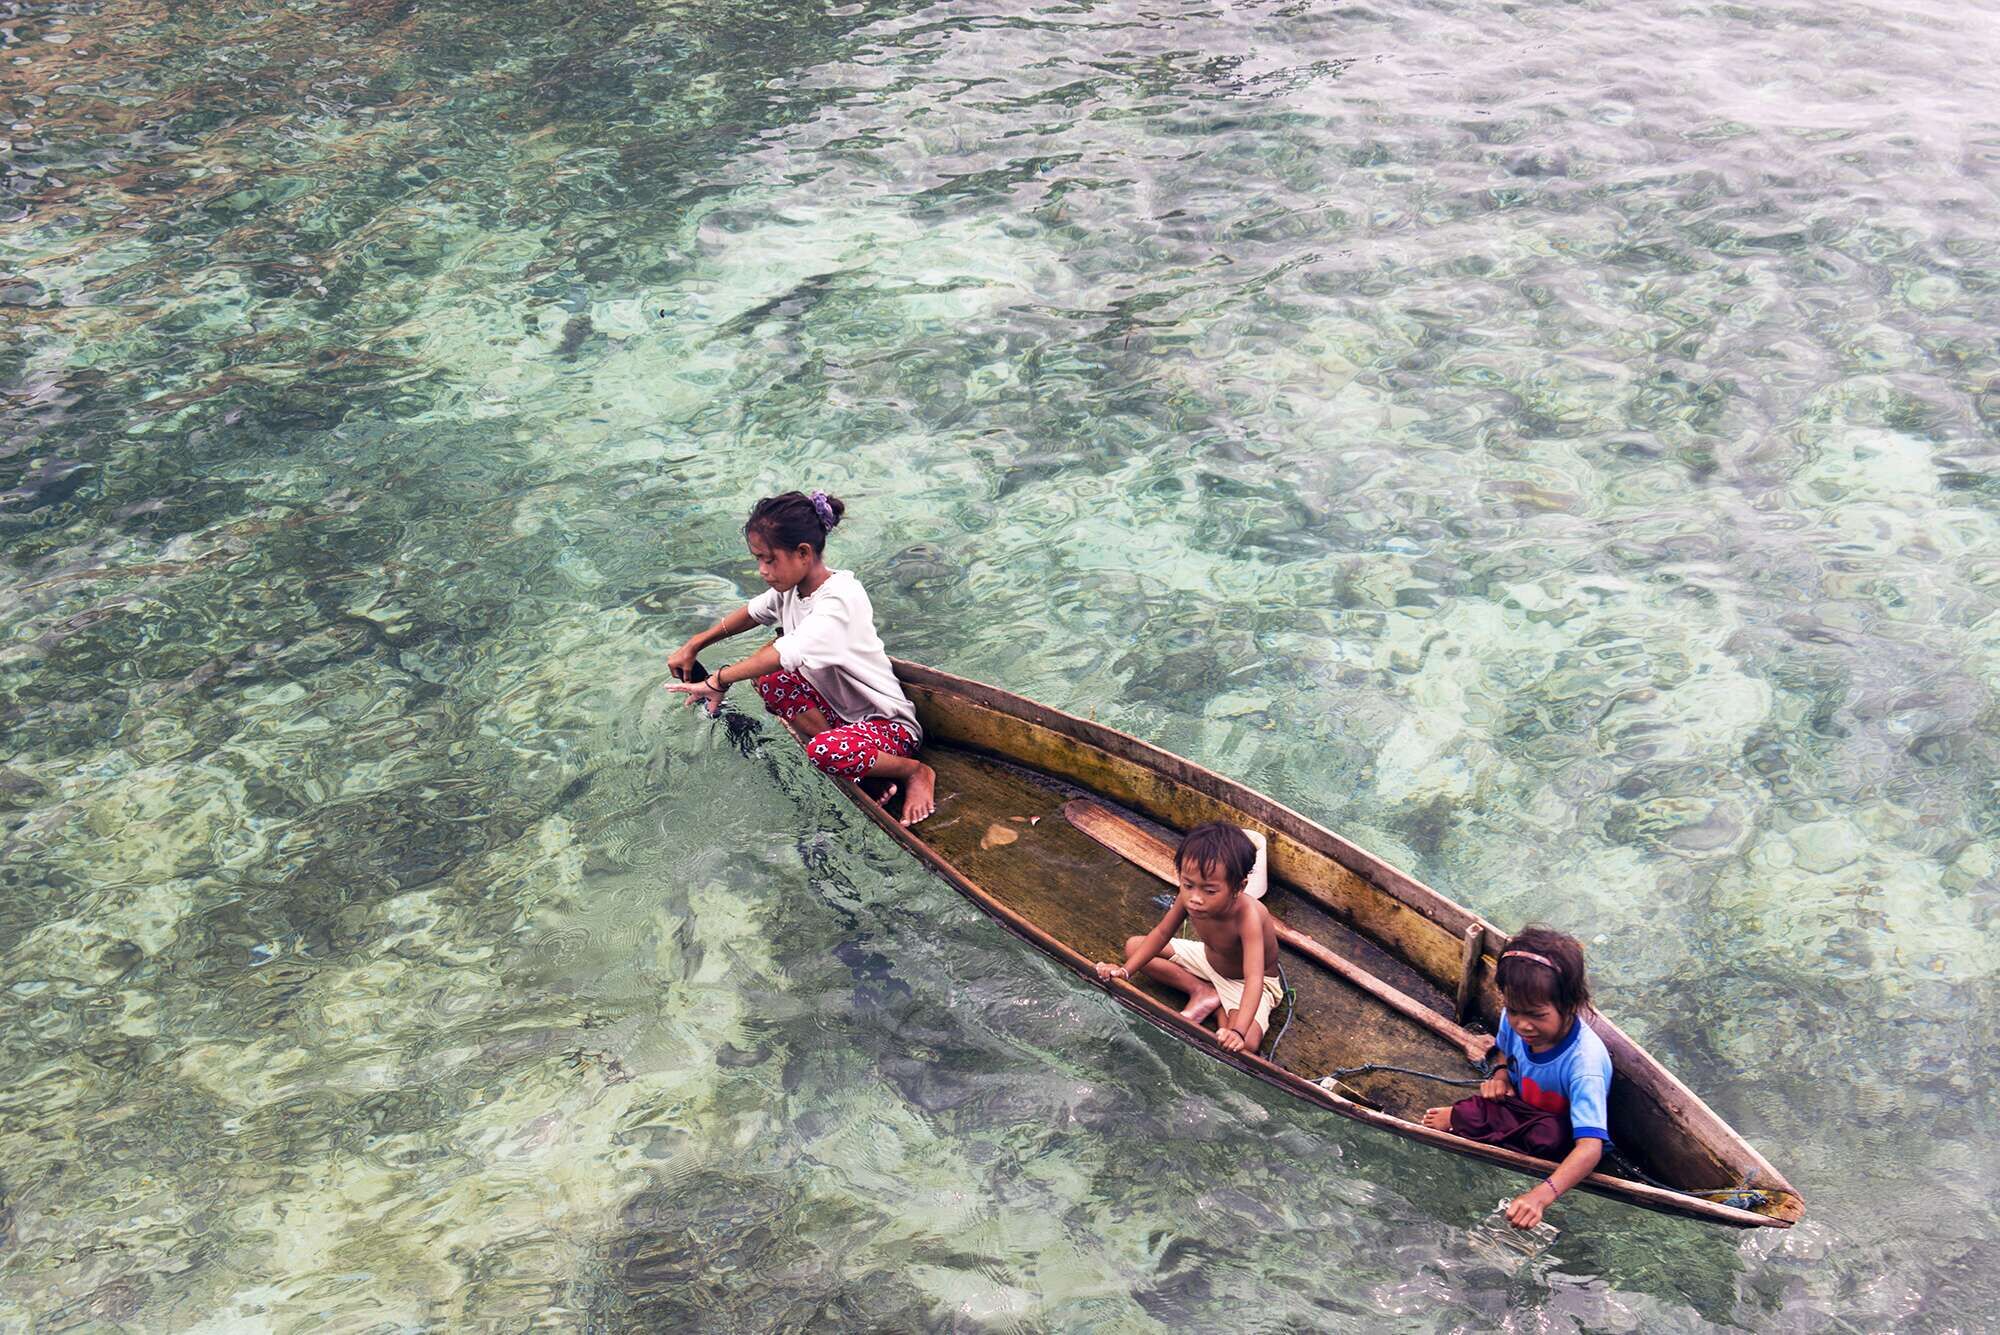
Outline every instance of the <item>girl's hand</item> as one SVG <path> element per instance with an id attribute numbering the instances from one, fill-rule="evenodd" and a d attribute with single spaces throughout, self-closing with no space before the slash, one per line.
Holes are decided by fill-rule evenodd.
<path id="1" fill-rule="evenodd" d="M 1225 1027 L 1219 1032 L 1218 1039 L 1221 1047 L 1227 1052 L 1238 1052 L 1243 1050 L 1245 1046 L 1245 1040 L 1243 1035 L 1233 1027 Z"/>
<path id="2" fill-rule="evenodd" d="M 1496 1071 L 1479 1086 L 1478 1092 L 1481 1097 L 1494 1100 L 1505 1099 L 1512 1091 L 1512 1086 L 1504 1068 Z"/>
<path id="3" fill-rule="evenodd" d="M 1531 1229 L 1540 1223 L 1547 1205 L 1553 1204 L 1553 1189 L 1544 1181 L 1514 1199 L 1507 1207 L 1506 1216 L 1510 1224 L 1519 1229 Z"/>
<path id="4" fill-rule="evenodd" d="M 710 718 L 719 716 L 725 692 L 714 687 L 714 677 L 699 683 L 670 682 L 666 684 L 666 690 L 687 696 L 686 705 L 692 707 L 699 703 L 707 703 Z"/>
<path id="5" fill-rule="evenodd" d="M 1127 969 L 1121 964 L 1114 964 L 1107 962 L 1098 962 L 1095 966 L 1096 973 L 1100 981 L 1109 981 L 1114 978 L 1129 980 L 1130 975 Z"/>
<path id="6" fill-rule="evenodd" d="M 668 668 L 677 681 L 686 681 L 697 657 L 697 652 L 691 641 L 684 644 L 668 657 Z"/>

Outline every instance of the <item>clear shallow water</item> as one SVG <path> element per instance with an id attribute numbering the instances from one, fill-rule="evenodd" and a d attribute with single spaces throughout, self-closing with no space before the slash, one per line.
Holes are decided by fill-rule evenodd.
<path id="1" fill-rule="evenodd" d="M 1943 1329 L 1981 1326 L 2000 1295 L 1995 1169 L 1995 595 L 2000 37 L 1965 7 L 1476 5 L 730 6 L 577 1 L 550 15 L 502 5 L 293 4 L 226 18 L 146 3 L 17 7 L 0 19 L 0 391 L 0 1325 L 54 1329 L 766 1326 Z M 1564 1204 L 1551 1252 L 1507 1268 L 1467 1240 L 1507 1179 L 1318 1119 L 1143 1028 L 1030 955 L 856 821 L 773 737 L 732 741 L 663 707 L 664 653 L 750 586 L 735 529 L 756 495 L 823 484 L 853 503 L 834 555 L 867 579 L 895 650 L 1111 722 L 1267 789 L 1507 925 L 1541 915 L 1586 936 L 1607 1008 L 1789 1172 L 1812 1210 L 1791 1234 L 1724 1235 L 1587 1200 Z"/>

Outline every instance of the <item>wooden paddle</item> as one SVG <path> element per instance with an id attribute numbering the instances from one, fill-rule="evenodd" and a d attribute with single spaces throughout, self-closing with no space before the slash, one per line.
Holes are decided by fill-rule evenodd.
<path id="1" fill-rule="evenodd" d="M 1276 923 L 1277 938 L 1285 946 L 1325 967 L 1343 980 L 1398 1013 L 1463 1047 L 1478 1036 L 1315 940 L 1281 923 Z M 1075 828 L 1108 849 L 1171 885 L 1179 884 L 1171 845 L 1098 803 L 1077 798 L 1065 804 L 1064 815 Z"/>

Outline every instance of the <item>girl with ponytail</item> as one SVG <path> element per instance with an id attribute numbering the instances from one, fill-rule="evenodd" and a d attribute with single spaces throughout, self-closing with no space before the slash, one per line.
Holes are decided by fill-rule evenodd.
<path id="1" fill-rule="evenodd" d="M 677 682 L 668 687 L 717 714 L 729 685 L 753 680 L 768 712 L 777 715 L 803 744 L 813 764 L 827 774 L 864 783 L 885 805 L 902 790 L 902 824 L 919 822 L 934 811 L 934 770 L 915 759 L 922 738 L 914 707 L 895 676 L 876 628 L 869 597 L 851 571 L 831 569 L 824 561 L 825 538 L 844 516 L 844 502 L 823 492 L 790 492 L 758 501 L 744 527 L 745 539 L 768 590 L 686 641 L 668 660 Z M 706 646 L 758 626 L 776 626 L 781 633 L 770 646 L 712 673 L 705 673 L 696 656 Z"/>

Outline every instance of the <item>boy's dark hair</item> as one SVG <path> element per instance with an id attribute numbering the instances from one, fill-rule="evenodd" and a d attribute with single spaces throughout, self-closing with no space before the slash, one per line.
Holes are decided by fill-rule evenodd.
<path id="1" fill-rule="evenodd" d="M 802 544 L 810 546 L 816 554 L 823 554 L 827 533 L 844 515 L 845 505 L 839 498 L 816 492 L 824 499 L 833 523 L 828 523 L 811 497 L 796 490 L 759 500 L 753 508 L 743 530 L 746 538 L 754 534 L 762 537 L 773 548 L 789 551 Z"/>
<path id="2" fill-rule="evenodd" d="M 1226 822 L 1212 821 L 1197 825 L 1182 837 L 1175 854 L 1175 868 L 1180 871 L 1191 865 L 1197 868 L 1218 868 L 1233 888 L 1241 890 L 1255 864 L 1256 847 L 1242 829 Z"/>
<path id="3" fill-rule="evenodd" d="M 1552 1005 L 1562 1014 L 1571 1014 L 1591 1004 L 1582 944 L 1575 938 L 1541 924 L 1532 924 L 1511 939 L 1498 963 L 1495 982 L 1510 1007 Z M 1548 964 L 1521 955 L 1541 956 Z"/>

